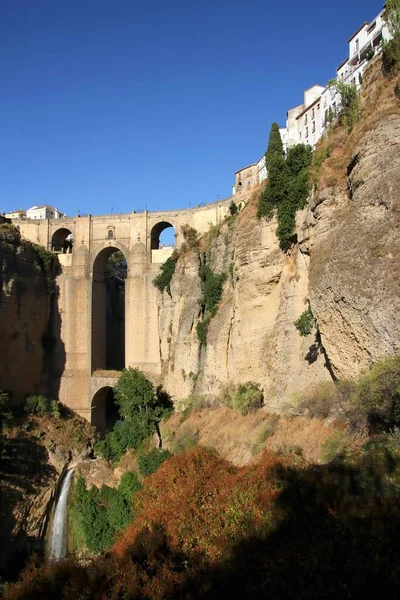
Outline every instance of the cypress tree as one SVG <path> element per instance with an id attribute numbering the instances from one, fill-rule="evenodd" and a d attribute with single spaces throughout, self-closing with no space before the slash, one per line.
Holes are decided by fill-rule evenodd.
<path id="1" fill-rule="evenodd" d="M 285 161 L 283 151 L 283 146 L 278 124 L 274 122 L 271 127 L 267 151 L 265 155 L 266 165 L 268 173 L 268 182 L 266 188 L 260 196 L 258 204 L 258 209 L 257 214 L 258 218 L 264 217 L 268 218 L 272 217 L 274 208 L 284 199 L 285 195 L 286 182 L 285 171 Z"/>

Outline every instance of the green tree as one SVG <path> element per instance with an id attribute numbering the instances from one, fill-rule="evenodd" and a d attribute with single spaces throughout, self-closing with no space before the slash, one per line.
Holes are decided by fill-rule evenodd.
<path id="1" fill-rule="evenodd" d="M 268 180 L 267 185 L 259 198 L 257 214 L 258 218 L 264 217 L 271 218 L 275 207 L 286 197 L 286 184 L 285 161 L 281 136 L 279 131 L 279 127 L 277 123 L 273 123 L 270 132 L 268 147 L 265 157 L 268 174 Z"/>
<path id="2" fill-rule="evenodd" d="M 271 156 L 278 155 L 283 156 L 283 145 L 279 129 L 279 126 L 275 121 L 271 126 L 268 145 L 266 156 L 267 163 Z M 267 166 L 268 169 L 268 163 Z"/>
<path id="3" fill-rule="evenodd" d="M 153 384 L 146 378 L 144 374 L 137 369 L 129 367 L 128 369 L 124 369 L 114 389 L 114 393 L 120 414 L 125 420 L 135 420 L 138 416 L 149 415 L 153 417 L 158 416 L 158 406 L 156 394 Z"/>
<path id="4" fill-rule="evenodd" d="M 235 216 L 238 212 L 238 207 L 236 203 L 232 200 L 229 206 L 229 211 L 231 216 Z"/>

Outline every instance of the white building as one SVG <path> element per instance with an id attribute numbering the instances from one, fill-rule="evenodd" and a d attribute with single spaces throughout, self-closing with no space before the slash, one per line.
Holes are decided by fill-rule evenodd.
<path id="1" fill-rule="evenodd" d="M 26 219 L 57 219 L 65 217 L 65 214 L 59 211 L 58 209 L 48 205 L 44 205 L 40 206 L 34 206 L 26 211 Z"/>
<path id="2" fill-rule="evenodd" d="M 288 131 L 286 127 L 284 128 L 280 128 L 279 131 L 280 133 L 283 146 L 283 149 L 285 154 L 287 153 L 288 143 Z"/>
<path id="3" fill-rule="evenodd" d="M 348 39 L 349 49 L 349 58 L 344 61 L 337 69 L 337 78 L 347 84 L 353 84 L 359 87 L 362 81 L 362 75 L 369 61 L 374 55 L 382 50 L 382 44 L 383 40 L 389 41 L 392 37 L 383 18 L 384 13 L 384 9 L 369 23 L 365 23 Z"/>
<path id="4" fill-rule="evenodd" d="M 321 95 L 325 88 L 319 85 L 315 85 L 304 91 L 304 100 L 303 104 L 295 107 L 287 111 L 287 119 L 286 126 L 287 132 L 286 139 L 288 148 L 299 143 L 307 144 L 314 146 L 318 139 L 316 134 L 320 134 L 321 124 L 320 126 Z"/>
<path id="5" fill-rule="evenodd" d="M 265 153 L 260 160 L 256 163 L 257 165 L 257 182 L 260 183 L 265 180 L 267 179 L 268 174 L 266 166 Z"/>

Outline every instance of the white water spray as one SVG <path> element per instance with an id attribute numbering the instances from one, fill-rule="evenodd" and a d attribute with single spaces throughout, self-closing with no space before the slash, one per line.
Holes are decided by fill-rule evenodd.
<path id="1" fill-rule="evenodd" d="M 67 546 L 67 518 L 67 504 L 68 494 L 74 469 L 70 469 L 66 474 L 62 483 L 54 514 L 52 532 L 50 544 L 50 560 L 60 560 L 66 556 Z"/>

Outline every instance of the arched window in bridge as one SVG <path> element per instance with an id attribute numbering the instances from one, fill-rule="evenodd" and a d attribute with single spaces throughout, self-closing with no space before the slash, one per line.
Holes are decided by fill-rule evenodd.
<path id="1" fill-rule="evenodd" d="M 111 227 L 108 231 L 108 239 L 114 239 L 114 231 Z"/>
<path id="2" fill-rule="evenodd" d="M 72 244 L 69 243 L 71 239 L 72 232 L 68 229 L 64 228 L 60 228 L 53 233 L 51 244 L 51 248 L 53 252 L 61 253 L 65 253 L 67 250 L 72 251 Z"/>
<path id="3" fill-rule="evenodd" d="M 168 222 L 164 221 L 154 225 L 151 231 L 151 250 L 157 250 L 166 246 L 171 247 L 175 247 L 175 230 L 173 226 Z"/>

